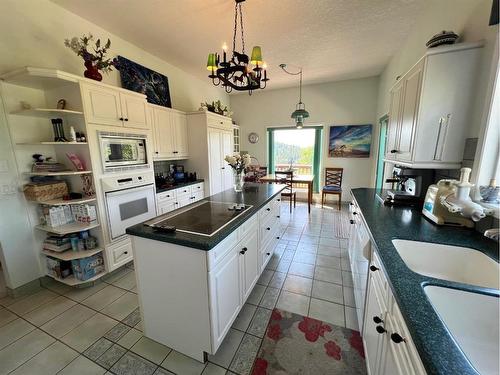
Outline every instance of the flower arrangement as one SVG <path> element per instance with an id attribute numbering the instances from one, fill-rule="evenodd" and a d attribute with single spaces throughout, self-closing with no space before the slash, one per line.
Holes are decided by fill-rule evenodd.
<path id="1" fill-rule="evenodd" d="M 249 166 L 251 162 L 251 156 L 248 154 L 244 154 L 242 157 L 239 153 L 235 153 L 232 155 L 226 155 L 225 157 L 225 161 L 232 167 L 235 172 L 239 174 L 245 171 Z"/>
<path id="2" fill-rule="evenodd" d="M 64 44 L 79 56 L 83 58 L 87 69 L 84 73 L 85 77 L 100 81 L 103 78 L 99 71 L 108 72 L 112 71 L 112 68 L 115 64 L 114 59 L 106 58 L 106 55 L 111 45 L 111 42 L 109 38 L 105 44 L 101 46 L 101 40 L 97 39 L 92 47 L 90 43 L 94 41 L 94 36 L 89 33 L 88 35 L 84 35 L 80 38 L 74 37 L 71 39 L 65 39 Z M 89 52 L 90 47 L 93 51 Z"/>

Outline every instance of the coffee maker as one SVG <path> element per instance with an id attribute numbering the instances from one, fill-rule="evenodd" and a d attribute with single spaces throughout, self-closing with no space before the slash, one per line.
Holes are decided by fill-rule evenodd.
<path id="1" fill-rule="evenodd" d="M 435 171 L 431 169 L 414 169 L 396 165 L 394 165 L 391 178 L 386 179 L 386 183 L 391 183 L 392 187 L 386 191 L 385 202 L 387 204 L 400 205 L 406 205 L 410 206 L 421 207 L 423 204 L 424 197 L 428 187 L 435 181 Z"/>

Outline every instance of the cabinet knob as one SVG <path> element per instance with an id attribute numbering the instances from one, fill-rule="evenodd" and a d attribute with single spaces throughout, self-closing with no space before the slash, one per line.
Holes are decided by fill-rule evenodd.
<path id="1" fill-rule="evenodd" d="M 397 333 L 392 333 L 391 336 L 390 335 L 392 341 L 397 344 L 401 343 L 406 341 L 405 338 L 404 338 Z"/>
<path id="2" fill-rule="evenodd" d="M 158 154 L 160 152 L 156 151 L 155 150 L 155 154 Z"/>
<path id="3" fill-rule="evenodd" d="M 269 256 L 272 254 L 269 252 L 267 252 L 266 255 Z"/>
<path id="4" fill-rule="evenodd" d="M 277 199 L 278 202 L 282 201 L 280 200 L 282 199 Z"/>
<path id="5" fill-rule="evenodd" d="M 355 224 L 355 221 L 352 219 L 350 219 L 350 224 Z"/>
<path id="6" fill-rule="evenodd" d="M 280 239 L 279 235 L 278 237 L 277 235 L 276 239 Z"/>
<path id="7" fill-rule="evenodd" d="M 354 211 L 353 210 L 353 215 L 357 215 L 358 213 Z"/>
<path id="8" fill-rule="evenodd" d="M 280 218 L 280 215 L 277 215 L 277 218 Z"/>
<path id="9" fill-rule="evenodd" d="M 352 206 L 355 204 L 352 202 L 350 202 L 349 205 Z"/>
<path id="10" fill-rule="evenodd" d="M 380 269 L 374 265 L 371 265 L 370 268 L 370 270 L 374 272 L 374 271 L 378 271 Z"/>
<path id="11" fill-rule="evenodd" d="M 268 208 L 265 210 L 269 211 L 272 209 Z"/>
<path id="12" fill-rule="evenodd" d="M 124 121 L 129 121 L 129 119 L 128 118 L 124 118 Z"/>
<path id="13" fill-rule="evenodd" d="M 389 153 L 392 153 L 393 154 L 398 152 L 398 150 L 394 149 L 389 151 L 391 152 Z"/>
<path id="14" fill-rule="evenodd" d="M 241 250 L 239 253 L 242 255 L 246 254 L 245 253 L 245 251 Z"/>
<path id="15" fill-rule="evenodd" d="M 224 167 L 220 168 L 224 170 L 226 168 Z"/>
<path id="16" fill-rule="evenodd" d="M 124 121 L 124 118 L 122 117 L 119 118 L 120 121 Z"/>
<path id="17" fill-rule="evenodd" d="M 124 254 L 127 255 L 128 253 L 128 251 L 125 251 Z"/>
<path id="18" fill-rule="evenodd" d="M 383 323 L 383 321 L 380 317 L 376 316 L 374 316 L 373 319 L 374 323 L 378 324 Z"/>
<path id="19" fill-rule="evenodd" d="M 379 325 L 380 326 L 376 326 L 376 331 L 380 334 L 382 334 L 386 332 L 385 328 Z"/>
<path id="20" fill-rule="evenodd" d="M 268 227 L 267 226 L 266 230 L 270 230 L 272 228 Z"/>

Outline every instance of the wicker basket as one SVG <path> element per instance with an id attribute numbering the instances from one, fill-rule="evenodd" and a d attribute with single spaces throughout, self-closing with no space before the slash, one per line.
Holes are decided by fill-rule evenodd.
<path id="1" fill-rule="evenodd" d="M 29 183 L 24 186 L 24 194 L 27 200 L 44 202 L 49 200 L 62 198 L 63 196 L 68 194 L 68 187 L 65 181 L 53 181 L 55 182 L 33 183 Z"/>

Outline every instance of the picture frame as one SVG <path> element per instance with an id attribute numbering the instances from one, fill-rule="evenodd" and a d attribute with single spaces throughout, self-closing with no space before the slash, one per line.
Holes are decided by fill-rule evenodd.
<path id="1" fill-rule="evenodd" d="M 328 157 L 333 158 L 370 158 L 372 131 L 372 124 L 363 124 L 361 125 L 334 125 L 330 126 L 329 140 L 328 145 Z"/>

